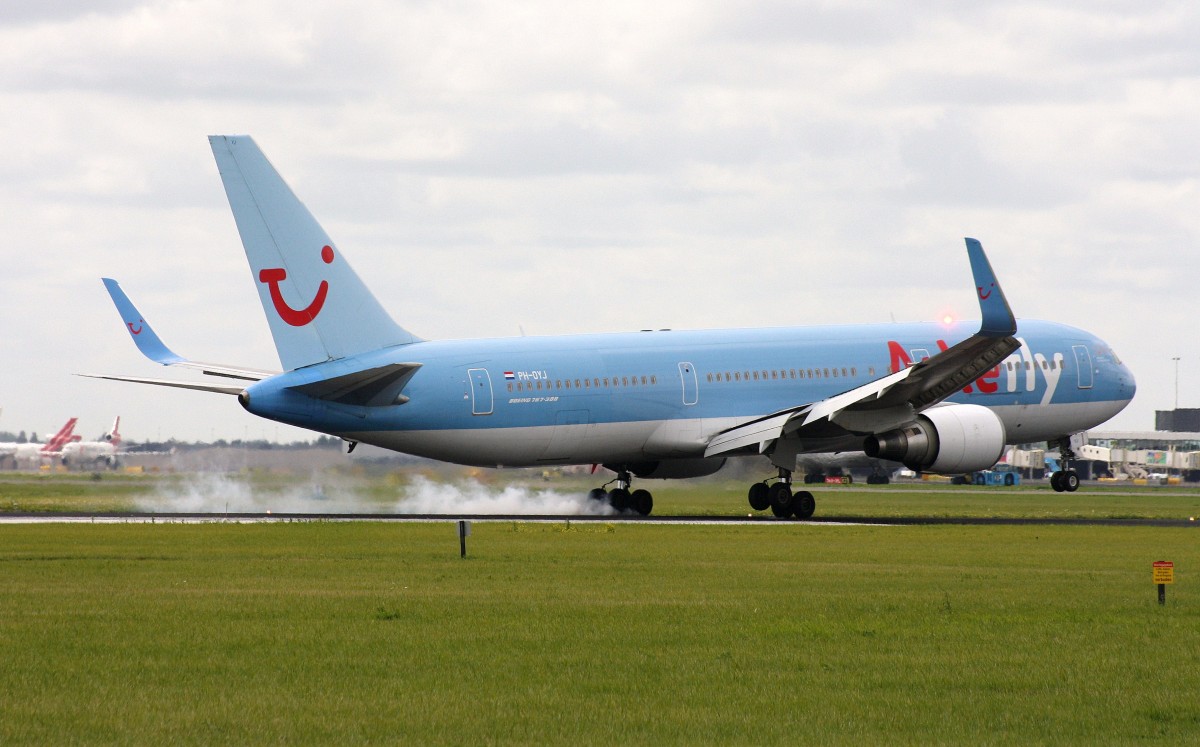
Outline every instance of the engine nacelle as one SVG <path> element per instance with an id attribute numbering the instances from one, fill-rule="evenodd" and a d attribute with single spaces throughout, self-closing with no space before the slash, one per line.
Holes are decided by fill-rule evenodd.
<path id="1" fill-rule="evenodd" d="M 868 437 L 864 442 L 864 450 L 868 456 L 901 462 L 911 470 L 948 474 L 962 473 L 988 469 L 998 461 L 1004 450 L 1006 435 L 1004 425 L 992 411 L 982 406 L 957 404 L 928 409 L 922 413 L 914 423 L 892 431 Z"/>
<path id="2" fill-rule="evenodd" d="M 689 458 L 685 459 L 667 459 L 659 461 L 637 463 L 629 466 L 630 471 L 639 478 L 652 479 L 681 479 L 706 476 L 714 474 L 722 468 L 725 463 L 726 458 Z"/>

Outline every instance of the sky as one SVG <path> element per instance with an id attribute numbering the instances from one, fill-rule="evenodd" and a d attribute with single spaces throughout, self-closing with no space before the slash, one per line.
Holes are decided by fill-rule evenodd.
<path id="1" fill-rule="evenodd" d="M 1200 341 L 1197 337 L 1200 217 L 1200 9 L 1187 2 L 712 2 L 394 2 L 47 0 L 0 5 L 0 230 L 0 430 L 51 433 L 74 415 L 84 436 L 100 435 L 118 414 L 127 440 L 298 439 L 310 434 L 250 416 L 229 396 L 78 378 L 76 372 L 188 378 L 145 361 L 131 343 L 99 280 L 115 276 L 170 347 L 193 359 L 264 368 L 280 366 L 206 139 L 209 134 L 251 134 L 401 325 L 429 339 L 609 331 L 903 321 L 979 316 L 962 237 L 981 238 L 1017 317 L 1051 319 L 1087 329 L 1107 340 L 1138 377 L 1138 396 L 1104 430 L 1151 430 L 1159 408 L 1200 406 Z"/>

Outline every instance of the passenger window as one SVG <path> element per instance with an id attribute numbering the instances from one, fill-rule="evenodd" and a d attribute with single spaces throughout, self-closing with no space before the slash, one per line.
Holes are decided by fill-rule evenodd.
<path id="1" fill-rule="evenodd" d="M 821 370 L 821 374 L 823 378 L 829 378 L 830 374 L 829 373 L 829 368 L 825 368 Z"/>
<path id="2" fill-rule="evenodd" d="M 542 382 L 543 381 L 539 380 L 536 383 L 536 389 L 541 391 L 542 387 Z"/>
<path id="3" fill-rule="evenodd" d="M 622 377 L 621 380 L 621 385 L 624 386 L 628 386 L 628 378 L 626 377 Z"/>
<path id="4" fill-rule="evenodd" d="M 656 381 L 656 377 L 657 376 L 653 375 L 650 377 L 650 381 L 651 385 L 655 385 L 657 383 Z"/>
<path id="5" fill-rule="evenodd" d="M 645 376 L 641 376 L 641 383 L 643 386 L 647 385 L 647 377 Z"/>
<path id="6" fill-rule="evenodd" d="M 609 385 L 609 381 L 608 377 L 604 377 L 603 381 L 603 385 L 606 387 L 610 386 Z"/>
<path id="7" fill-rule="evenodd" d="M 509 392 L 512 392 L 513 390 L 513 385 L 511 382 L 507 384 L 507 388 Z"/>
<path id="8" fill-rule="evenodd" d="M 844 366 L 842 369 L 841 367 L 841 373 L 842 377 L 846 377 L 847 375 L 847 370 Z"/>
<path id="9" fill-rule="evenodd" d="M 832 375 L 834 378 L 838 377 L 838 370 L 839 369 L 835 368 L 832 371 Z"/>
<path id="10" fill-rule="evenodd" d="M 575 380 L 574 382 L 574 386 L 576 389 L 580 388 L 580 380 Z"/>
<path id="11" fill-rule="evenodd" d="M 739 372 L 734 372 L 734 378 L 735 382 L 740 382 L 741 378 L 741 376 Z"/>
<path id="12" fill-rule="evenodd" d="M 759 380 L 759 372 L 754 370 L 753 374 L 753 378 L 754 382 Z"/>

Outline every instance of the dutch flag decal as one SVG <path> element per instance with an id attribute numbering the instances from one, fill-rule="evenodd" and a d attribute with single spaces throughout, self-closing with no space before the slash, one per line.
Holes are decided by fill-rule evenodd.
<path id="1" fill-rule="evenodd" d="M 507 380 L 512 380 L 516 378 L 514 372 L 510 371 L 504 371 L 504 378 Z"/>

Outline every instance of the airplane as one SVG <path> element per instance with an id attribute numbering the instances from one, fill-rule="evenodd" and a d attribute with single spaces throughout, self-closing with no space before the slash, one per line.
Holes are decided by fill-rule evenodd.
<path id="1" fill-rule="evenodd" d="M 109 430 L 97 441 L 83 441 L 78 437 L 63 446 L 61 452 L 61 461 L 63 465 L 69 468 L 73 466 L 81 468 L 100 467 L 116 468 L 119 464 L 118 452 L 121 441 L 119 430 L 120 416 L 117 416 Z"/>
<path id="2" fill-rule="evenodd" d="M 0 457 L 11 457 L 16 468 L 24 464 L 37 464 L 58 457 L 65 445 L 81 437 L 73 434 L 73 430 L 77 422 L 77 418 L 70 418 L 45 444 L 5 442 L 0 444 Z"/>
<path id="3" fill-rule="evenodd" d="M 812 492 L 791 490 L 799 454 L 858 451 L 928 473 L 959 474 L 992 467 L 1009 444 L 1054 441 L 1073 459 L 1071 436 L 1109 419 L 1126 406 L 1136 391 L 1134 377 L 1107 343 L 1087 331 L 1048 321 L 1016 320 L 979 240 L 965 239 L 981 317 L 978 328 L 963 322 L 670 331 L 425 341 L 395 322 L 352 268 L 349 261 L 249 136 L 211 136 L 210 144 L 279 356 L 281 372 L 205 363 L 178 356 L 164 344 L 114 279 L 102 280 L 137 348 L 152 361 L 231 380 L 224 384 L 108 375 L 90 376 L 233 395 L 254 415 L 343 438 L 352 450 L 359 442 L 438 460 L 487 467 L 601 464 L 616 476 L 589 494 L 622 510 L 650 514 L 654 497 L 645 489 L 631 490 L 633 478 L 687 478 L 714 474 L 730 456 L 766 455 L 777 473 L 748 488 L 751 508 L 806 520 L 816 511 Z M 1076 471 L 1063 468 L 1050 478 L 1055 491 L 1075 491 L 1080 483 Z"/>

